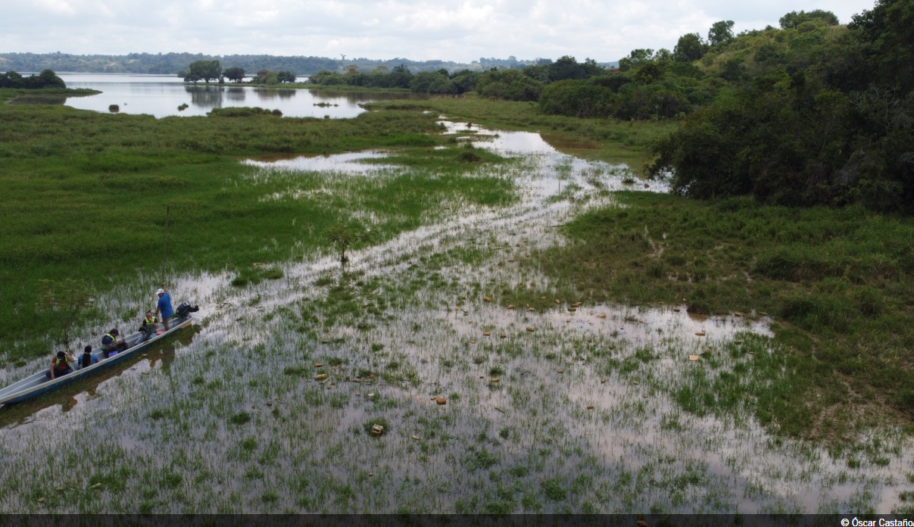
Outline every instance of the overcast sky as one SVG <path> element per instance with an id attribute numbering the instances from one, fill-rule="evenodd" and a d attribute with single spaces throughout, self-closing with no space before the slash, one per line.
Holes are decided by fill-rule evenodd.
<path id="1" fill-rule="evenodd" d="M 615 61 L 635 48 L 672 49 L 680 35 L 694 31 L 706 36 L 710 24 L 718 20 L 734 20 L 736 31 L 775 25 L 784 13 L 795 10 L 825 9 L 833 11 L 845 24 L 853 14 L 872 7 L 873 0 L 776 0 L 739 2 L 731 0 L 641 0 L 629 1 L 557 0 L 379 0 L 255 0 L 233 1 L 205 0 L 1 0 L 0 5 L 0 52 L 49 52 L 115 54 L 134 52 L 198 52 L 210 54 L 247 54 L 302 55 L 341 57 L 440 59 L 470 62 L 480 57 L 557 58 L 565 54 L 602 61 Z"/>

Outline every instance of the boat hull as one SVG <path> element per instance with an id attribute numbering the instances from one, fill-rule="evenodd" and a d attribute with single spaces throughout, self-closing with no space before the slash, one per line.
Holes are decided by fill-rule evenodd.
<path id="1" fill-rule="evenodd" d="M 193 320 L 190 316 L 170 320 L 170 327 L 168 331 L 142 342 L 142 334 L 138 333 L 131 334 L 125 340 L 134 345 L 112 357 L 100 360 L 99 362 L 88 367 L 76 370 L 69 374 L 49 381 L 45 376 L 46 369 L 39 372 L 0 391 L 0 406 L 24 401 L 58 389 L 80 379 L 85 378 L 95 373 L 125 360 L 130 357 L 142 352 L 154 344 L 159 342 L 190 325 Z"/>

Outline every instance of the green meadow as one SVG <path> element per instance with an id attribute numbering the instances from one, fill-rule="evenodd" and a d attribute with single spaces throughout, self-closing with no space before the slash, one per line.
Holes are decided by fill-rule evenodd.
<path id="1" fill-rule="evenodd" d="M 160 281 L 166 213 L 169 207 L 169 269 L 183 273 L 194 271 L 245 271 L 253 264 L 296 258 L 326 245 L 325 229 L 336 222 L 360 224 L 355 215 L 367 212 L 379 218 L 368 243 L 379 243 L 403 231 L 416 228 L 443 201 L 456 197 L 485 205 L 511 202 L 511 182 L 487 177 L 461 177 L 483 161 L 501 161 L 490 153 L 467 157 L 464 148 L 431 149 L 446 142 L 433 135 L 438 129 L 434 116 L 415 112 L 368 112 L 352 120 L 291 119 L 245 111 L 227 111 L 208 118 L 165 118 L 97 114 L 54 105 L 0 104 L 0 145 L 3 225 L 0 234 L 0 340 L 9 357 L 15 360 L 49 353 L 52 318 L 34 311 L 35 289 L 39 279 L 81 278 L 88 281 L 99 295 L 115 285 L 148 277 L 150 291 Z M 323 155 L 376 148 L 399 153 L 385 162 L 412 167 L 409 171 L 390 170 L 384 178 L 323 177 L 315 174 L 259 179 L 253 176 L 257 169 L 238 162 L 251 156 Z M 302 195 L 327 186 L 340 192 L 315 192 L 301 199 L 263 199 L 293 190 Z M 21 94 L 8 89 L 0 95 L 5 103 Z M 136 312 L 117 313 L 126 322 L 137 317 Z M 104 309 L 96 309 L 89 319 L 98 321 Z"/>

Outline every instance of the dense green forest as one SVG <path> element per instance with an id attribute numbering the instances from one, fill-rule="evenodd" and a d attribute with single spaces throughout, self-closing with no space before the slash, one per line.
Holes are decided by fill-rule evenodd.
<path id="1" fill-rule="evenodd" d="M 518 101 L 538 101 L 545 84 L 570 79 L 581 79 L 611 74 L 610 70 L 590 59 L 580 64 L 574 57 L 566 56 L 556 61 L 546 60 L 521 68 L 491 69 L 485 73 L 466 69 L 450 72 L 444 68 L 434 71 L 421 72 L 414 74 L 402 64 L 391 69 L 381 66 L 370 72 L 362 72 L 352 66 L 343 73 L 326 70 L 317 73 L 308 78 L 311 83 L 327 86 L 345 85 L 359 87 L 408 89 L 416 93 L 439 95 L 459 95 L 473 91 L 484 97 Z"/>
<path id="2" fill-rule="evenodd" d="M 717 47 L 690 65 L 723 82 L 713 100 L 687 117 L 683 127 L 657 146 L 653 174 L 672 173 L 675 192 L 688 196 L 702 198 L 750 194 L 764 203 L 795 205 L 860 203 L 878 211 L 910 210 L 914 203 L 914 1 L 909 0 L 880 0 L 872 10 L 856 15 L 848 26 L 835 25 L 833 19 L 784 17 L 781 28 L 754 32 Z"/>

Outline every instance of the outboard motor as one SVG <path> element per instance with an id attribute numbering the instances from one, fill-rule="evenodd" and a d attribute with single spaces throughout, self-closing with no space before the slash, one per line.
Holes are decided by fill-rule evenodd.
<path id="1" fill-rule="evenodd" d="M 199 307 L 195 305 L 196 306 L 191 306 L 188 302 L 183 302 L 176 308 L 176 315 L 179 317 L 185 317 L 192 313 L 199 311 Z"/>

